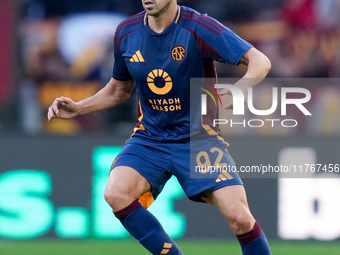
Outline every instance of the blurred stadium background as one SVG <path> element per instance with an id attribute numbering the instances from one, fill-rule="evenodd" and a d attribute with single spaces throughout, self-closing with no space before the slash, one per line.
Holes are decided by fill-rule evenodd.
<path id="1" fill-rule="evenodd" d="M 136 120 L 136 94 L 116 108 L 66 121 L 46 122 L 46 110 L 56 97 L 64 95 L 79 100 L 93 94 L 109 80 L 113 63 L 112 45 L 115 28 L 126 17 L 142 10 L 141 2 L 134 0 L 58 0 L 0 0 L 0 239 L 0 254 L 8 255 L 71 254 L 148 254 L 126 234 L 103 200 L 102 194 L 110 164 L 124 142 L 130 135 Z M 292 113 L 291 117 L 299 120 L 299 127 L 287 130 L 283 128 L 226 128 L 224 132 L 234 159 L 239 165 L 320 164 L 339 164 L 340 118 L 340 0 L 179 0 L 179 4 L 190 6 L 219 20 L 266 54 L 272 60 L 272 69 L 269 75 L 269 86 L 282 86 L 277 80 L 297 78 L 296 82 L 312 92 L 312 100 L 307 104 L 313 115 L 309 118 Z M 273 254 L 340 254 L 340 178 L 334 169 L 333 173 L 305 178 L 244 178 L 251 209 L 272 242 Z M 177 239 L 186 254 L 240 254 L 240 250 L 224 219 L 210 206 L 193 203 L 186 198 L 175 180 L 171 179 L 163 193 L 151 208 L 171 236 Z M 221 77 L 240 77 L 246 69 L 216 64 Z M 271 97 L 271 90 L 259 88 L 258 104 Z"/>

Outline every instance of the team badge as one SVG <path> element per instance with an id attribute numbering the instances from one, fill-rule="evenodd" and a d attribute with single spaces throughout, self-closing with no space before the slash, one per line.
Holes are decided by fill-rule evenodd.
<path id="1" fill-rule="evenodd" d="M 178 46 L 174 46 L 171 51 L 171 55 L 172 59 L 178 62 L 183 60 L 184 59 L 186 55 L 186 51 L 184 47 L 180 45 L 176 45 Z"/>

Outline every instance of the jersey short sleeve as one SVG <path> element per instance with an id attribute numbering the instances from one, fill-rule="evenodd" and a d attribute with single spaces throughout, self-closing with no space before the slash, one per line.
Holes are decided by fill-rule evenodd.
<path id="1" fill-rule="evenodd" d="M 213 56 L 215 57 L 217 61 L 225 62 L 230 64 L 237 65 L 244 54 L 246 52 L 251 48 L 253 47 L 252 45 L 241 38 L 238 35 L 228 28 L 225 28 L 223 31 L 216 39 L 213 43 L 215 48 L 219 54 L 222 58 L 223 59 L 219 59 L 219 56 Z"/>
<path id="2" fill-rule="evenodd" d="M 123 81 L 132 79 L 132 77 L 127 67 L 124 59 L 122 55 L 121 56 L 120 48 L 121 40 L 119 35 L 118 32 L 116 32 L 114 46 L 114 62 L 112 74 L 112 78 L 116 79 L 117 80 Z"/>
<path id="3" fill-rule="evenodd" d="M 184 28 L 188 30 L 194 36 L 197 43 L 204 57 L 213 59 L 217 61 L 235 65 L 239 64 L 239 61 L 246 51 L 253 47 L 252 45 L 240 37 L 230 29 L 214 19 L 205 14 L 201 14 L 192 10 L 187 9 L 184 14 L 187 22 L 185 23 Z"/>

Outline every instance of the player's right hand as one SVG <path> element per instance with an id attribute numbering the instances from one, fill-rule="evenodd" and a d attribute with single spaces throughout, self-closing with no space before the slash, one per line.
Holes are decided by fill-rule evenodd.
<path id="1" fill-rule="evenodd" d="M 55 99 L 55 100 L 49 108 L 48 111 L 47 115 L 48 121 L 50 121 L 55 118 L 66 119 L 72 118 L 78 115 L 77 110 L 78 110 L 78 106 L 77 105 L 74 101 L 69 98 L 65 97 L 60 97 Z"/>

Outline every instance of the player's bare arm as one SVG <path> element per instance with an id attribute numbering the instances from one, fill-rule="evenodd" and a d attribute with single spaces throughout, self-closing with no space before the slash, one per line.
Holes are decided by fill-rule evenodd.
<path id="1" fill-rule="evenodd" d="M 247 66 L 247 70 L 244 76 L 237 82 L 234 85 L 240 88 L 243 92 L 245 96 L 245 100 L 247 98 L 247 94 L 248 88 L 252 88 L 259 84 L 267 75 L 271 68 L 271 63 L 267 56 L 255 48 L 253 47 L 247 51 L 243 56 L 239 62 Z M 223 95 L 227 95 L 226 96 L 225 102 L 227 102 L 225 106 L 226 109 L 230 109 L 233 105 L 230 91 L 226 89 L 219 94 Z"/>
<path id="2" fill-rule="evenodd" d="M 134 83 L 133 80 L 121 81 L 111 78 L 111 79 L 104 88 L 94 95 L 78 102 L 74 102 L 71 98 L 63 97 L 56 98 L 48 110 L 47 116 L 49 121 L 55 118 L 66 119 L 72 118 L 81 115 L 99 111 L 107 109 L 115 106 L 126 100 L 130 95 L 134 87 Z"/>
<path id="3" fill-rule="evenodd" d="M 265 55 L 254 47 L 253 47 L 246 52 L 241 59 L 240 62 L 241 63 L 248 66 L 247 71 L 243 77 L 244 78 L 252 78 L 261 80 L 266 77 L 271 68 L 271 63 L 267 56 Z M 252 87 L 256 86 L 258 84 L 252 84 Z"/>

